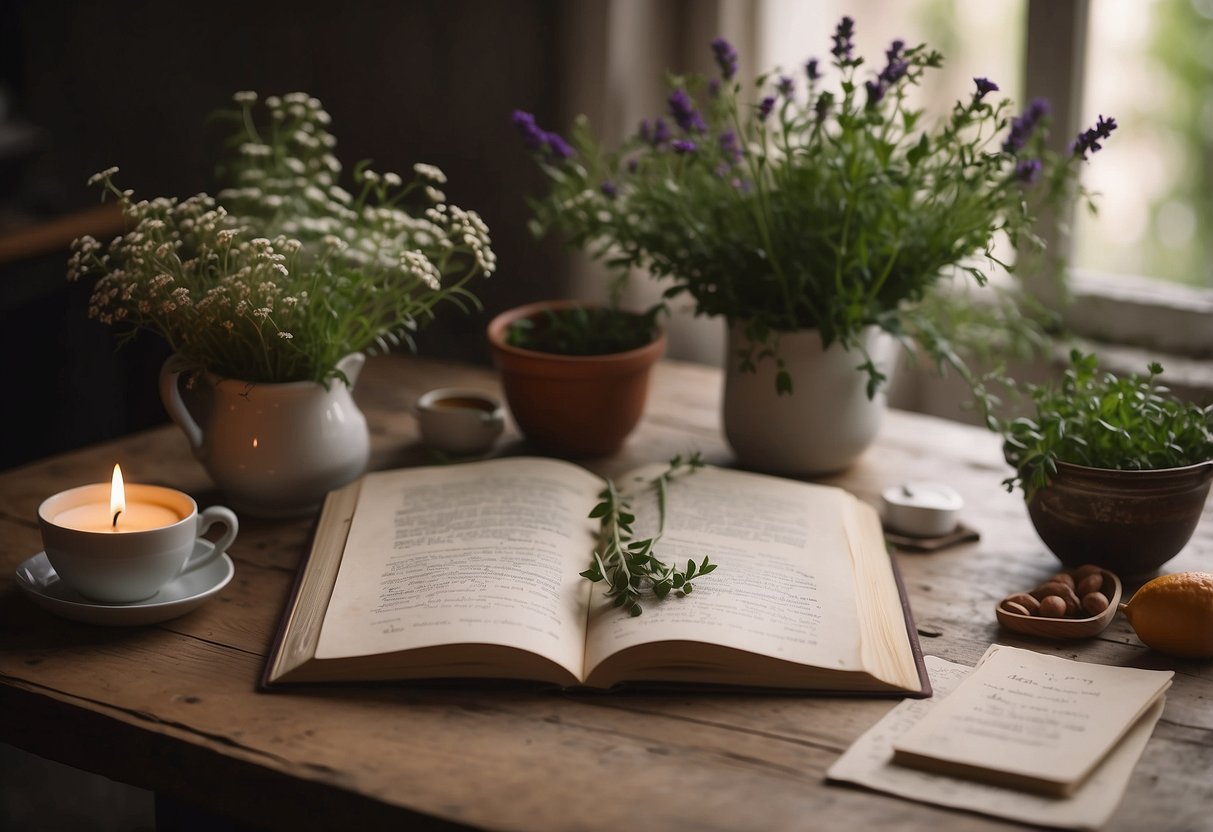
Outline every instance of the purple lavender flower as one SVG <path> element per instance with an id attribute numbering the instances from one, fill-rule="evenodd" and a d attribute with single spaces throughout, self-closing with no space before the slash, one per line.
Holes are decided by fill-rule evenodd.
<path id="1" fill-rule="evenodd" d="M 525 146 L 532 151 L 540 150 L 545 145 L 545 133 L 537 126 L 533 114 L 520 110 L 515 110 L 512 115 L 512 120 L 519 131 Z"/>
<path id="2" fill-rule="evenodd" d="M 1100 115 L 1095 126 L 1079 134 L 1071 148 L 1072 155 L 1081 157 L 1084 161 L 1088 158 L 1087 154 L 1099 151 L 1102 147 L 1100 140 L 1107 140 L 1111 134 L 1118 126 L 1114 118 L 1105 118 Z"/>
<path id="3" fill-rule="evenodd" d="M 789 76 L 781 76 L 777 84 L 777 91 L 786 98 L 791 98 L 794 91 L 794 79 Z"/>
<path id="4" fill-rule="evenodd" d="M 615 183 L 608 181 L 604 181 L 600 187 L 601 193 L 609 199 L 615 199 L 618 194 L 618 188 Z"/>
<path id="5" fill-rule="evenodd" d="M 670 95 L 668 102 L 670 113 L 678 125 L 685 133 L 698 132 L 706 132 L 706 125 L 698 112 L 694 107 L 691 98 L 685 90 L 677 89 Z"/>
<path id="6" fill-rule="evenodd" d="M 711 48 L 723 79 L 730 80 L 735 76 L 737 70 L 738 54 L 731 44 L 722 37 L 718 37 L 711 42 Z"/>
<path id="7" fill-rule="evenodd" d="M 697 150 L 697 146 L 693 141 L 687 140 L 675 140 L 671 145 L 672 149 L 679 154 L 689 154 L 693 153 Z"/>
<path id="8" fill-rule="evenodd" d="M 811 83 L 821 78 L 821 73 L 819 67 L 819 62 L 817 58 L 812 58 L 806 62 L 805 67 L 806 76 Z"/>
<path id="9" fill-rule="evenodd" d="M 627 168 L 628 172 L 634 174 L 638 169 L 638 162 L 636 158 L 630 158 L 627 163 Z"/>
<path id="10" fill-rule="evenodd" d="M 714 99 L 719 97 L 721 86 L 720 80 L 714 78 L 709 80 L 707 89 L 710 97 Z"/>
<path id="11" fill-rule="evenodd" d="M 865 87 L 867 94 L 867 101 L 866 103 L 868 107 L 873 107 L 880 103 L 884 96 L 886 91 L 885 85 L 878 80 L 869 80 L 865 82 Z"/>
<path id="12" fill-rule="evenodd" d="M 1017 153 L 1025 146 L 1039 122 L 1049 114 L 1049 102 L 1042 98 L 1037 98 L 1031 102 L 1022 115 L 1012 119 L 1010 131 L 1002 146 L 1004 152 Z"/>
<path id="13" fill-rule="evenodd" d="M 874 107 L 882 101 L 889 89 L 908 73 L 909 63 L 902 57 L 905 44 L 902 40 L 898 39 L 893 41 L 886 53 L 887 63 L 878 75 L 876 79 L 865 82 L 865 87 L 867 94 L 867 107 Z"/>
<path id="14" fill-rule="evenodd" d="M 848 62 L 852 59 L 854 46 L 853 42 L 854 30 L 854 20 L 848 16 L 844 16 L 839 23 L 832 37 L 834 45 L 831 51 L 835 58 L 840 62 Z"/>
<path id="15" fill-rule="evenodd" d="M 736 134 L 732 131 L 726 131 L 719 136 L 718 140 L 720 149 L 723 155 L 734 164 L 740 162 L 743 156 L 743 149 L 738 145 Z"/>
<path id="16" fill-rule="evenodd" d="M 648 119 L 643 119 L 640 124 L 638 135 L 642 141 L 655 147 L 662 145 L 669 140 L 670 136 L 668 126 L 663 118 L 658 117 L 651 126 Z"/>
<path id="17" fill-rule="evenodd" d="M 519 131 L 525 146 L 532 151 L 546 150 L 559 158 L 568 159 L 575 155 L 571 146 L 558 134 L 544 131 L 538 127 L 532 114 L 525 111 L 515 110 L 511 119 Z"/>
<path id="18" fill-rule="evenodd" d="M 894 84 L 907 74 L 909 67 L 908 62 L 898 59 L 888 64 L 882 71 L 879 77 L 882 84 L 886 89 Z"/>
<path id="19" fill-rule="evenodd" d="M 574 150 L 562 137 L 555 133 L 547 132 L 545 135 L 545 142 L 549 151 L 553 154 L 563 159 L 569 159 L 575 155 Z"/>
<path id="20" fill-rule="evenodd" d="M 652 136 L 652 143 L 654 147 L 659 146 L 669 141 L 671 137 L 668 123 L 662 117 L 658 117 L 655 121 Z"/>
<path id="21" fill-rule="evenodd" d="M 887 64 L 878 75 L 878 79 L 882 87 L 886 90 L 906 74 L 909 68 L 909 64 L 902 56 L 905 44 L 902 40 L 898 39 L 893 41 L 886 52 Z"/>
<path id="22" fill-rule="evenodd" d="M 768 96 L 763 98 L 758 107 L 758 116 L 759 120 L 765 122 L 769 116 L 775 104 L 775 98 L 772 96 Z"/>
<path id="23" fill-rule="evenodd" d="M 1031 184 L 1035 181 L 1041 170 L 1041 162 L 1037 159 L 1022 159 L 1017 162 L 1014 172 L 1014 175 L 1017 180 L 1025 184 Z"/>
<path id="24" fill-rule="evenodd" d="M 999 86 L 993 82 L 984 77 L 978 77 L 973 79 L 976 86 L 976 91 L 974 97 L 974 101 L 981 101 L 988 93 L 999 91 Z"/>

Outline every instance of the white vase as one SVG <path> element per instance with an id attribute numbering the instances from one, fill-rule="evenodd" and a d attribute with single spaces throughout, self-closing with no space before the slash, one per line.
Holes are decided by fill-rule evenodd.
<path id="1" fill-rule="evenodd" d="M 350 391 L 364 363 L 365 355 L 357 353 L 345 357 L 337 365 L 349 380 L 349 385 L 335 378 L 326 386 L 315 382 L 254 383 L 199 374 L 200 383 L 183 398 L 179 377 L 189 367 L 177 356 L 170 357 L 160 372 L 160 393 L 166 409 L 186 435 L 197 457 L 235 510 L 259 517 L 296 517 L 315 510 L 329 490 L 348 483 L 365 472 L 369 458 L 369 430 L 364 416 L 353 400 Z"/>
<path id="2" fill-rule="evenodd" d="M 792 393 L 779 395 L 776 390 L 776 362 L 772 358 L 757 359 L 754 372 L 742 371 L 739 355 L 746 354 L 749 342 L 744 333 L 744 324 L 734 323 L 729 326 L 723 411 L 725 437 L 743 466 L 773 473 L 804 476 L 832 473 L 848 467 L 875 439 L 887 407 L 884 384 L 872 399 L 867 394 L 868 374 L 857 369 L 865 361 L 860 350 L 846 351 L 836 342 L 824 351 L 818 330 L 801 330 L 777 333 L 776 350 L 792 380 Z M 882 373 L 891 374 L 896 342 L 877 328 L 869 326 L 860 337 Z"/>

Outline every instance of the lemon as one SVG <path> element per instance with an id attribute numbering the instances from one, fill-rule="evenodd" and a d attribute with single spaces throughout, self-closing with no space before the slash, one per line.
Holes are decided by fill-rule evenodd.
<path id="1" fill-rule="evenodd" d="M 1127 604 L 1122 604 L 1120 608 L 1143 643 L 1160 652 L 1183 658 L 1213 658 L 1213 572 L 1187 572 L 1161 576 L 1150 581 L 1141 587 Z"/>

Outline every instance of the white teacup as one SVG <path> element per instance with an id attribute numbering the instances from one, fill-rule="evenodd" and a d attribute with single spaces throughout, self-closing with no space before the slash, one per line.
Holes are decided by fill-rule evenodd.
<path id="1" fill-rule="evenodd" d="M 38 515 L 45 555 L 59 577 L 81 595 L 104 603 L 128 603 L 147 599 L 180 575 L 206 565 L 225 551 L 238 534 L 237 516 L 227 507 L 215 506 L 199 512 L 195 501 L 183 492 L 159 486 L 132 484 L 125 486 L 132 530 L 110 527 L 105 516 L 110 484 L 92 484 L 64 491 L 41 502 Z M 226 527 L 221 537 L 209 546 L 198 546 L 199 538 L 216 523 Z M 139 508 L 152 519 L 139 522 Z M 92 517 L 94 506 L 102 513 L 99 520 Z"/>
<path id="2" fill-rule="evenodd" d="M 417 416 L 423 441 L 432 448 L 451 454 L 462 455 L 483 453 L 490 449 L 504 428 L 504 411 L 499 401 L 488 394 L 473 390 L 457 388 L 440 388 L 425 393 L 417 403 Z"/>

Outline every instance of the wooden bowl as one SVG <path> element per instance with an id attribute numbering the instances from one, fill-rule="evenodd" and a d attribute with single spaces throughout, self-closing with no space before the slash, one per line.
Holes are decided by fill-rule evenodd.
<path id="1" fill-rule="evenodd" d="M 1122 594 L 1121 581 L 1115 573 L 1102 568 L 1103 582 L 1101 590 L 1109 601 L 1108 608 L 1098 615 L 1084 618 L 1050 618 L 1020 614 L 1003 608 L 1005 600 L 1000 601 L 995 610 L 999 623 L 1008 629 L 1027 635 L 1055 639 L 1081 639 L 1093 637 L 1104 630 L 1116 614 Z"/>

